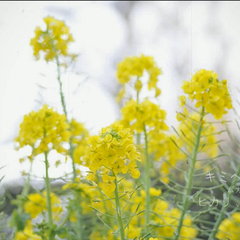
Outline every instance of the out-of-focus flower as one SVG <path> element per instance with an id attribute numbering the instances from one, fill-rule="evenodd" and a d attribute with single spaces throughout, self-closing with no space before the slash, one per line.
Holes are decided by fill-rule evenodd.
<path id="1" fill-rule="evenodd" d="M 133 130 L 135 130 L 138 132 L 142 132 L 144 131 L 144 127 L 147 127 L 152 128 L 156 130 L 161 130 L 165 131 L 169 129 L 165 122 L 166 116 L 166 111 L 161 109 L 158 105 L 153 103 L 147 99 L 146 98 L 143 102 L 139 103 L 138 104 L 135 100 L 131 100 L 121 109 L 122 115 L 122 120 L 120 121 L 125 127 L 129 127 Z"/>
<path id="2" fill-rule="evenodd" d="M 227 218 L 222 221 L 219 227 L 218 232 L 216 236 L 217 239 L 222 240 L 226 240 L 230 239 L 232 240 L 236 240 L 240 239 L 240 212 L 236 212 L 229 218 Z"/>
<path id="3" fill-rule="evenodd" d="M 47 206 L 46 193 L 47 192 L 43 191 L 43 194 L 37 193 L 29 194 L 28 199 L 28 201 L 24 204 L 24 208 L 26 213 L 30 214 L 30 215 L 32 219 L 41 214 L 47 211 Z M 52 192 L 50 196 L 51 200 L 51 210 L 54 214 L 56 219 L 58 218 L 60 213 L 62 212 L 62 207 L 60 206 L 61 202 L 59 197 L 53 193 Z"/>
<path id="4" fill-rule="evenodd" d="M 69 28 L 65 25 L 64 21 L 57 20 L 54 17 L 48 16 L 43 19 L 46 25 L 46 29 L 42 30 L 40 27 L 36 27 L 35 32 L 35 37 L 31 39 L 30 44 L 33 48 L 33 55 L 36 57 L 37 61 L 40 57 L 40 51 L 44 52 L 44 57 L 46 61 L 52 61 L 57 57 L 63 56 L 66 57 L 71 57 L 72 59 L 76 58 L 76 54 L 69 54 L 68 51 L 68 47 L 69 43 L 73 42 L 74 40 L 72 36 L 69 31 Z"/>
<path id="5" fill-rule="evenodd" d="M 32 225 L 32 222 L 29 220 L 28 220 L 26 225 L 23 231 L 21 231 L 17 232 L 15 236 L 15 240 L 40 240 L 43 239 L 39 236 L 35 234 L 34 233 Z"/>
<path id="6" fill-rule="evenodd" d="M 124 84 L 129 83 L 131 79 L 135 79 L 136 81 L 134 86 L 137 91 L 141 91 L 142 87 L 142 82 L 140 78 L 143 76 L 145 70 L 149 73 L 148 88 L 150 90 L 154 88 L 155 90 L 155 95 L 156 97 L 160 95 L 161 91 L 157 86 L 158 78 L 162 73 L 160 68 L 158 68 L 152 56 L 146 56 L 142 54 L 140 57 L 135 56 L 133 57 L 128 57 L 118 64 L 117 73 L 117 77 L 119 82 L 124 85 Z M 124 93 L 122 89 L 117 99 L 120 100 L 122 96 L 123 98 Z"/>

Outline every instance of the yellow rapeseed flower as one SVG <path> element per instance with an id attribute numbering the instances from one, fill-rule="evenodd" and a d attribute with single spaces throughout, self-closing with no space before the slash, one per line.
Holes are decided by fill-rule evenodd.
<path id="1" fill-rule="evenodd" d="M 158 105 L 153 103 L 147 99 L 140 103 L 138 103 L 134 100 L 130 100 L 121 110 L 122 116 L 121 125 L 122 123 L 125 127 L 129 127 L 133 130 L 135 130 L 140 133 L 144 131 L 144 126 L 155 129 L 156 130 L 160 130 L 167 131 L 168 127 L 165 122 L 166 116 L 166 111 L 161 109 Z"/>
<path id="2" fill-rule="evenodd" d="M 65 154 L 67 151 L 63 148 L 63 144 L 69 141 L 70 134 L 69 129 L 69 125 L 66 120 L 66 116 L 58 113 L 51 108 L 45 105 L 37 112 L 33 111 L 26 115 L 25 115 L 23 120 L 20 126 L 19 136 L 15 140 L 19 145 L 20 149 L 21 148 L 28 145 L 32 147 L 33 151 L 32 155 L 34 156 L 54 149 L 58 152 Z"/>
<path id="3" fill-rule="evenodd" d="M 139 177 L 140 173 L 136 165 L 136 160 L 139 160 L 139 154 L 134 143 L 132 130 L 128 129 L 124 129 L 123 126 L 119 125 L 115 123 L 115 124 L 101 130 L 100 134 L 89 138 L 86 153 L 84 159 L 87 165 L 93 173 L 99 172 L 98 173 L 102 174 L 102 178 L 103 182 L 101 184 L 102 188 L 108 192 L 113 192 L 115 188 L 114 185 L 114 180 L 117 174 L 124 174 L 129 173 L 135 178 Z"/>
<path id="4" fill-rule="evenodd" d="M 217 239 L 222 240 L 226 240 L 230 239 L 232 240 L 236 240 L 240 239 L 240 212 L 236 212 L 229 218 L 227 218 L 223 220 L 219 227 L 218 232 L 216 236 Z"/>
<path id="5" fill-rule="evenodd" d="M 149 73 L 148 88 L 150 90 L 154 88 L 155 90 L 155 95 L 156 97 L 160 95 L 161 91 L 157 86 L 158 78 L 162 73 L 161 69 L 157 67 L 157 66 L 152 56 L 146 56 L 142 54 L 140 57 L 135 56 L 133 57 L 128 57 L 118 64 L 117 73 L 117 77 L 119 82 L 124 85 L 124 84 L 128 83 L 131 79 L 135 79 L 136 80 L 135 84 L 135 88 L 138 92 L 141 91 L 142 87 L 142 82 L 140 78 L 143 76 L 145 70 Z M 118 100 L 120 100 L 120 95 L 123 97 L 124 93 L 121 89 L 121 93 L 118 97 Z"/>
<path id="6" fill-rule="evenodd" d="M 71 57 L 73 60 L 76 56 L 76 55 L 68 53 L 68 44 L 74 41 L 73 37 L 72 36 L 69 32 L 69 28 L 65 25 L 64 21 L 57 20 L 54 17 L 48 16 L 43 19 L 46 25 L 46 29 L 42 30 L 40 27 L 36 27 L 35 32 L 35 37 L 31 39 L 30 44 L 33 48 L 33 53 L 37 60 L 38 59 L 40 58 L 40 51 L 44 52 L 45 56 L 44 56 L 46 61 L 52 61 L 57 57 L 62 56 L 66 57 L 67 56 Z"/>
<path id="7" fill-rule="evenodd" d="M 232 103 L 230 95 L 228 89 L 227 84 L 227 80 L 220 81 L 217 74 L 212 71 L 204 70 L 206 69 L 202 69 L 198 71 L 192 77 L 190 81 L 184 81 L 182 88 L 184 91 L 192 101 L 196 100 L 197 101 L 195 106 L 198 108 L 201 107 L 205 107 L 207 113 L 211 113 L 217 120 L 222 118 L 224 114 L 226 114 L 228 109 L 232 109 Z M 181 98 L 181 102 L 183 103 L 183 98 Z"/>

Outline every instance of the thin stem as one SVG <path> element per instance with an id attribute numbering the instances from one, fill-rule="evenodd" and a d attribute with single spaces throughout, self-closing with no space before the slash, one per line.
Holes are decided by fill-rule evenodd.
<path id="1" fill-rule="evenodd" d="M 114 193 L 115 197 L 116 211 L 116 215 L 119 228 L 120 234 L 120 236 L 121 240 L 125 240 L 124 226 L 123 225 L 122 217 L 121 213 L 122 213 L 120 205 L 119 195 L 118 190 L 118 183 L 116 177 L 115 180 L 115 189 Z"/>
<path id="2" fill-rule="evenodd" d="M 57 70 L 58 75 L 57 78 L 59 83 L 60 91 L 61 104 L 62 104 L 64 114 L 66 115 L 66 119 L 67 117 L 67 113 L 65 100 L 62 88 L 62 84 L 60 70 L 60 65 L 59 61 L 58 56 L 56 56 Z"/>
<path id="3" fill-rule="evenodd" d="M 178 240 L 180 236 L 181 229 L 183 225 L 183 221 L 189 204 L 189 198 L 192 188 L 192 184 L 195 167 L 196 159 L 197 159 L 198 149 L 200 144 L 200 140 L 201 136 L 202 128 L 204 113 L 205 110 L 203 106 L 202 108 L 201 115 L 199 124 L 198 125 L 197 133 L 196 135 L 195 142 L 193 150 L 192 157 L 189 159 L 190 165 L 188 169 L 187 178 L 187 187 L 184 195 L 183 196 L 183 205 L 177 229 L 175 233 L 175 238 L 174 236 L 173 240 Z"/>
<path id="4" fill-rule="evenodd" d="M 45 173 L 46 175 L 45 180 L 46 190 L 47 206 L 48 220 L 49 230 L 50 228 L 49 240 L 54 240 L 55 233 L 54 232 L 52 229 L 53 224 L 52 217 L 51 198 L 50 193 L 51 195 L 50 183 L 49 179 L 48 168 L 49 166 L 47 157 L 48 153 L 46 152 L 44 152 L 45 160 Z"/>
<path id="5" fill-rule="evenodd" d="M 77 181 L 76 180 L 77 174 L 76 173 L 76 169 L 74 161 L 74 154 L 73 156 L 74 149 L 72 143 L 72 139 L 71 137 L 69 142 L 70 148 L 70 154 L 72 162 L 73 176 L 73 182 Z"/>
<path id="6" fill-rule="evenodd" d="M 144 124 L 144 128 L 145 146 L 145 189 L 146 193 L 145 206 L 145 231 L 146 235 L 150 230 L 149 228 L 150 220 L 150 210 L 151 199 L 150 192 L 151 182 L 150 171 L 151 165 L 148 150 L 148 141 L 147 136 L 146 127 Z"/>
<path id="7" fill-rule="evenodd" d="M 67 113 L 66 104 L 62 88 L 61 74 L 60 71 L 60 65 L 59 61 L 58 56 L 56 56 L 57 72 L 57 79 L 59 83 L 60 93 L 61 102 L 63 110 L 64 113 L 67 119 L 68 122 L 68 117 Z M 73 154 L 74 149 L 72 143 L 72 139 L 70 139 L 70 154 L 72 162 L 73 176 L 73 182 L 75 182 L 76 178 L 76 170 L 74 161 Z"/>

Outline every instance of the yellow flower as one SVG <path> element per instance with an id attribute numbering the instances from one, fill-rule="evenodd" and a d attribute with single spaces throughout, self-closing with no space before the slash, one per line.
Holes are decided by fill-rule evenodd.
<path id="1" fill-rule="evenodd" d="M 46 105 L 41 109 L 37 112 L 33 111 L 26 115 L 25 115 L 23 120 L 20 126 L 19 136 L 14 140 L 19 144 L 20 148 L 28 145 L 32 147 L 33 150 L 32 155 L 35 156 L 44 152 L 51 151 L 49 150 L 55 149 L 58 153 L 66 154 L 67 152 L 62 145 L 69 141 L 70 134 L 69 130 L 69 126 L 66 120 L 66 116 L 60 114 L 56 112 L 51 108 Z"/>
<path id="2" fill-rule="evenodd" d="M 35 37 L 31 39 L 30 43 L 33 47 L 33 53 L 37 60 L 38 59 L 40 58 L 40 51 L 43 51 L 45 54 L 45 60 L 48 61 L 52 61 L 57 57 L 62 56 L 66 57 L 67 56 L 71 57 L 74 61 L 76 55 L 72 54 L 72 55 L 68 53 L 68 45 L 69 43 L 74 41 L 73 37 L 72 36 L 69 32 L 69 28 L 66 26 L 64 22 L 56 19 L 50 16 L 48 16 L 43 19 L 46 25 L 46 30 L 42 30 L 40 27 L 36 27 L 35 32 Z"/>
<path id="3" fill-rule="evenodd" d="M 157 196 L 161 195 L 162 192 L 161 189 L 158 189 L 158 190 L 155 188 L 151 187 L 150 190 L 150 195 L 153 196 Z"/>
<path id="4" fill-rule="evenodd" d="M 216 236 L 217 239 L 222 240 L 226 240 L 230 239 L 232 240 L 236 240 L 240 239 L 240 212 L 236 212 L 230 217 L 232 218 L 227 218 L 223 220 L 219 227 L 218 232 Z"/>
<path id="5" fill-rule="evenodd" d="M 135 130 L 138 132 L 143 132 L 144 130 L 144 126 L 148 126 L 150 128 L 154 128 L 155 130 L 159 129 L 164 131 L 168 130 L 168 127 L 165 122 L 166 116 L 166 111 L 162 110 L 158 105 L 153 103 L 147 99 L 146 98 L 143 102 L 138 104 L 135 100 L 131 100 L 121 109 L 122 117 L 121 124 L 122 124 L 127 127 L 129 127 L 133 130 Z"/>
<path id="6" fill-rule="evenodd" d="M 186 101 L 186 96 L 183 95 L 179 97 L 179 99 L 181 103 L 181 107 L 183 107 L 185 105 Z"/>
<path id="7" fill-rule="evenodd" d="M 110 192 L 114 191 L 113 182 L 114 178 L 119 174 L 124 174 L 129 173 L 135 178 L 139 177 L 139 172 L 136 168 L 135 160 L 139 160 L 139 154 L 134 144 L 133 133 L 130 129 L 124 129 L 122 125 L 116 123 L 101 130 L 100 134 L 89 138 L 85 156 L 84 155 L 84 160 L 89 168 L 94 173 L 98 172 L 103 174 L 103 182 L 101 186 Z"/>
<path id="8" fill-rule="evenodd" d="M 182 113 L 178 112 L 176 117 L 178 121 L 182 122 L 186 120 L 188 116 L 188 111 L 186 107 L 184 107 L 184 112 Z"/>
<path id="9" fill-rule="evenodd" d="M 116 187 L 114 181 L 115 181 L 115 177 L 108 176 L 107 174 L 104 174 L 102 177 L 103 182 L 99 184 L 101 185 L 100 186 L 105 193 L 108 194 L 114 192 L 114 191 Z"/>
<path id="10" fill-rule="evenodd" d="M 217 120 L 223 117 L 223 115 L 227 113 L 227 109 L 232 109 L 232 103 L 230 95 L 228 89 L 227 84 L 227 80 L 219 81 L 217 74 L 212 71 L 208 71 L 204 69 L 200 69 L 195 75 L 193 75 L 190 81 L 184 81 L 182 88 L 192 101 L 196 100 L 197 101 L 195 106 L 198 108 L 201 107 L 205 107 L 207 113 L 211 113 Z M 181 97 L 181 104 L 183 101 L 183 97 Z"/>
<path id="11" fill-rule="evenodd" d="M 146 56 L 142 54 L 140 57 L 128 57 L 118 64 L 117 73 L 117 77 L 119 82 L 124 85 L 124 84 L 128 83 L 131 79 L 138 79 L 135 83 L 135 88 L 138 92 L 141 91 L 142 87 L 142 83 L 140 79 L 143 75 L 145 70 L 149 73 L 148 88 L 150 90 L 154 88 L 155 89 L 156 97 L 160 95 L 161 91 L 160 90 L 157 86 L 158 78 L 162 73 L 160 68 L 158 68 L 152 56 Z M 123 98 L 123 94 L 121 94 L 122 96 Z"/>
<path id="12" fill-rule="evenodd" d="M 134 224 L 129 224 L 129 227 L 125 229 L 125 234 L 128 239 L 134 239 L 138 237 L 139 237 L 140 233 L 141 233 L 141 229 L 143 228 L 132 225 Z"/>

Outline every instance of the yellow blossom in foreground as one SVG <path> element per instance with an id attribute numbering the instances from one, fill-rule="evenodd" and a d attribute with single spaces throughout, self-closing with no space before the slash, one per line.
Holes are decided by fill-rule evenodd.
<path id="1" fill-rule="evenodd" d="M 138 132 L 143 132 L 144 130 L 144 126 L 151 128 L 153 128 L 156 130 L 161 130 L 165 131 L 169 129 L 165 122 L 166 116 L 166 111 L 162 110 L 158 105 L 153 103 L 147 99 L 146 98 L 143 102 L 138 104 L 135 100 L 131 100 L 123 107 L 121 111 L 122 115 L 122 119 L 121 122 L 124 126 L 129 127 L 133 130 L 135 130 Z"/>
<path id="2" fill-rule="evenodd" d="M 190 81 L 184 81 L 182 88 L 192 101 L 196 100 L 197 101 L 195 106 L 198 108 L 201 107 L 205 107 L 206 112 L 210 113 L 217 119 L 223 118 L 223 115 L 227 113 L 227 109 L 232 109 L 232 103 L 230 95 L 228 89 L 227 84 L 227 80 L 219 81 L 217 73 L 203 69 L 200 69 L 195 75 L 193 75 Z M 183 97 L 180 101 L 182 102 Z"/>
<path id="3" fill-rule="evenodd" d="M 86 153 L 84 160 L 86 161 L 87 165 L 93 173 L 99 172 L 102 176 L 103 183 L 102 184 L 103 189 L 109 192 L 114 191 L 114 180 L 117 174 L 125 174 L 130 173 L 133 178 L 138 178 L 140 174 L 137 168 L 136 164 L 136 160 L 139 160 L 139 154 L 134 143 L 132 130 L 128 129 L 124 129 L 121 125 L 114 124 L 110 126 L 102 129 L 99 135 L 93 136 L 89 138 Z"/>
<path id="4" fill-rule="evenodd" d="M 68 131 L 69 125 L 66 120 L 66 116 L 58 113 L 51 108 L 45 105 L 37 112 L 33 111 L 26 115 L 25 115 L 23 120 L 20 126 L 19 136 L 14 140 L 19 144 L 20 148 L 28 145 L 32 147 L 33 151 L 32 155 L 34 156 L 53 149 L 60 153 L 66 153 L 66 150 L 62 147 L 63 143 L 69 142 L 70 132 Z"/>
<path id="5" fill-rule="evenodd" d="M 149 73 L 148 88 L 150 90 L 154 88 L 155 90 L 155 95 L 156 97 L 160 95 L 161 91 L 157 86 L 158 78 L 162 73 L 160 68 L 158 68 L 152 56 L 146 56 L 142 54 L 140 57 L 135 56 L 133 57 L 128 57 L 118 64 L 117 72 L 117 76 L 118 80 L 121 84 L 125 84 L 129 82 L 132 78 L 137 79 L 135 83 L 135 88 L 138 92 L 141 91 L 142 87 L 142 82 L 140 79 L 143 75 L 145 70 Z M 123 95 L 123 92 L 120 93 Z"/>
<path id="6" fill-rule="evenodd" d="M 72 36 L 69 32 L 69 28 L 65 25 L 64 21 L 61 21 L 54 18 L 55 17 L 48 16 L 43 19 L 46 25 L 46 29 L 42 30 L 40 27 L 36 27 L 35 32 L 35 37 L 31 39 L 30 44 L 33 48 L 34 53 L 33 53 L 37 60 L 38 59 L 40 58 L 40 52 L 43 51 L 45 55 L 45 57 L 44 55 L 46 61 L 53 61 L 56 57 L 63 56 L 69 56 L 74 59 L 77 55 L 70 55 L 68 52 L 68 45 L 69 43 L 74 41 L 73 37 Z"/>
<path id="7" fill-rule="evenodd" d="M 239 240 L 240 238 L 240 212 L 235 212 L 232 216 L 231 218 L 224 219 L 220 225 L 217 233 L 216 238 L 220 240 L 230 240 L 228 239 L 235 240 Z"/>

